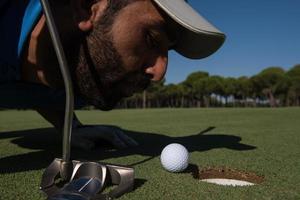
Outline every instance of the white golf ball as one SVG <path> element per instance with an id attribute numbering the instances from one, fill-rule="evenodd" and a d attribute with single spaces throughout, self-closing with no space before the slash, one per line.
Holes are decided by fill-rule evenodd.
<path id="1" fill-rule="evenodd" d="M 189 154 L 187 150 L 183 145 L 177 143 L 174 143 L 167 145 L 162 151 L 160 159 L 162 165 L 167 171 L 174 172 L 181 172 L 186 169 L 189 163 Z"/>

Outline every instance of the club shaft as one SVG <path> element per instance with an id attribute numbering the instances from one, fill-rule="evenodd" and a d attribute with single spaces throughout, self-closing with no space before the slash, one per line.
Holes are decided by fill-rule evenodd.
<path id="1" fill-rule="evenodd" d="M 74 104 L 74 98 L 72 82 L 71 76 L 69 70 L 64 52 L 59 35 L 57 30 L 51 10 L 48 0 L 41 0 L 41 2 L 44 12 L 46 18 L 46 22 L 51 36 L 59 64 L 63 79 L 65 87 L 66 98 L 65 111 L 64 123 L 63 132 L 63 147 L 62 158 L 64 162 L 68 162 L 70 161 L 70 157 L 71 147 L 70 148 L 71 140 L 72 122 L 73 118 Z"/>

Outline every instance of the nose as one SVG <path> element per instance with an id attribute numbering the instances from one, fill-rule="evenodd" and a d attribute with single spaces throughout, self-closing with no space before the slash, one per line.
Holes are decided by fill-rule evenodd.
<path id="1" fill-rule="evenodd" d="M 166 72 L 167 68 L 168 60 L 168 56 L 166 55 L 162 56 L 163 55 L 157 56 L 152 63 L 152 64 L 147 67 L 146 66 L 145 73 L 151 75 L 152 77 L 151 81 L 158 81 L 162 80 Z"/>

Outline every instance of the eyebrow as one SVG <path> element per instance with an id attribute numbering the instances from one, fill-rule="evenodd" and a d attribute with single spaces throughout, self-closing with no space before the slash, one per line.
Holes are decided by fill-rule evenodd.
<path id="1" fill-rule="evenodd" d="M 175 47 L 178 38 L 178 34 L 177 31 L 172 31 L 170 28 L 168 29 L 167 23 L 162 21 L 158 21 L 160 22 L 156 22 L 147 24 L 147 29 L 148 27 L 150 31 L 159 32 L 164 32 L 166 35 L 168 39 L 169 45 L 169 49 L 171 49 Z"/>
<path id="2" fill-rule="evenodd" d="M 146 24 L 147 28 L 150 28 L 148 29 L 164 32 L 166 32 L 166 24 L 162 21 L 158 21 L 160 22 L 156 22 L 148 23 Z"/>

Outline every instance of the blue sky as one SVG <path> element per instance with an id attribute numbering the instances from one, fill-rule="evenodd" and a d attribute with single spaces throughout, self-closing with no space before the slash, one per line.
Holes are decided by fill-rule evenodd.
<path id="1" fill-rule="evenodd" d="M 166 79 L 167 83 L 178 83 L 184 80 L 190 72 L 201 71 L 206 71 L 213 75 L 219 75 L 227 77 L 251 76 L 270 66 L 279 66 L 285 69 L 289 69 L 296 64 L 300 64 L 300 0 L 189 0 L 189 3 L 209 21 L 226 34 L 227 38 L 224 44 L 218 52 L 207 58 L 199 60 L 191 60 L 183 57 L 175 52 L 171 51 L 169 55 L 169 64 Z"/>

